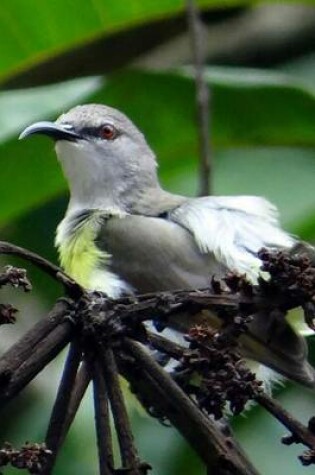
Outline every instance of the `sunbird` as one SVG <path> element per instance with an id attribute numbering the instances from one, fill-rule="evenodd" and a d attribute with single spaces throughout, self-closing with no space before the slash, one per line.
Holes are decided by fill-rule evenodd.
<path id="1" fill-rule="evenodd" d="M 52 122 L 37 122 L 27 127 L 19 137 L 23 138 L 35 134 L 45 134 L 54 140 L 56 153 L 70 187 L 70 198 L 65 217 L 58 226 L 55 241 L 63 269 L 86 289 L 102 291 L 112 298 L 117 298 L 127 292 L 138 293 L 184 289 L 201 289 L 209 286 L 211 276 L 222 277 L 230 270 L 244 274 L 253 282 L 257 281 L 261 265 L 258 252 L 261 248 L 291 250 L 298 242 L 280 227 L 277 209 L 266 199 L 254 196 L 212 196 L 191 198 L 170 193 L 162 188 L 158 179 L 156 157 L 140 130 L 121 112 L 105 105 L 89 104 L 75 107 Z M 283 319 L 272 322 L 263 315 L 258 315 L 250 325 L 248 338 L 240 348 L 243 354 L 289 378 L 310 387 L 315 386 L 315 372 L 307 360 L 307 347 L 304 339 Z"/>

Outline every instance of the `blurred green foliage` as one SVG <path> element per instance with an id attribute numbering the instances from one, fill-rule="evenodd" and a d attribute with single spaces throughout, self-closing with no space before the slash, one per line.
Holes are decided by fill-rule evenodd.
<path id="1" fill-rule="evenodd" d="M 58 60 L 66 53 L 71 54 L 63 65 L 61 80 L 74 76 L 73 80 L 32 89 L 4 90 L 0 93 L 0 220 L 2 236 L 56 261 L 53 245 L 54 230 L 66 207 L 66 184 L 56 161 L 51 143 L 41 137 L 18 143 L 17 137 L 23 127 L 37 120 L 52 119 L 75 104 L 87 102 L 101 102 L 120 108 L 131 117 L 144 132 L 159 159 L 161 179 L 167 188 L 175 192 L 194 195 L 197 189 L 198 149 L 194 84 L 191 67 L 175 68 L 171 71 L 149 71 L 123 68 L 104 77 L 80 77 L 75 67 L 75 51 L 84 46 L 92 57 L 95 40 L 110 41 L 113 34 L 118 35 L 113 56 L 120 56 L 120 36 L 133 28 L 133 42 L 142 32 L 135 27 L 174 18 L 185 8 L 182 0 L 145 1 L 69 0 L 46 2 L 38 0 L 2 0 L 0 8 L 0 27 L 5 40 L 0 45 L 0 82 L 4 85 L 12 83 L 19 77 L 19 86 L 50 82 L 49 74 L 45 74 L 45 64 L 50 61 L 49 71 L 58 67 Z M 315 211 L 314 188 L 315 164 L 315 118 L 314 59 L 306 57 L 303 62 L 280 65 L 272 70 L 208 66 L 206 76 L 211 92 L 211 138 L 214 151 L 214 190 L 216 194 L 256 194 L 268 197 L 279 207 L 285 228 L 311 241 L 315 241 Z M 286 474 L 297 475 L 304 473 L 296 458 L 301 447 L 283 447 L 280 442 L 283 429 L 259 408 L 255 408 L 249 414 L 234 421 L 234 427 L 253 461 L 264 475 Z M 203 469 L 199 461 L 182 439 L 173 429 L 164 428 L 131 405 L 137 441 L 142 457 L 153 465 L 155 475 L 202 474 Z M 57 377 L 62 357 L 56 367 L 50 365 L 37 379 L 37 383 L 9 407 L 3 419 L 0 437 L 18 445 L 26 440 L 43 440 L 57 381 Z M 97 472 L 91 399 L 86 398 L 59 460 L 56 473 L 92 474 Z M 20 317 L 30 324 L 35 315 L 42 313 L 61 292 L 57 285 L 35 270 L 30 269 L 34 285 L 33 297 L 19 298 Z M 287 385 L 278 390 L 281 402 L 304 422 L 315 412 L 315 400 L 310 391 Z M 207 9 L 240 5 L 235 1 L 204 1 L 199 4 Z M 121 66 L 132 58 L 132 52 L 124 50 Z M 111 58 L 104 58 L 104 69 L 111 71 Z M 92 74 L 95 70 L 93 63 L 82 75 Z M 1 335 L 15 335 L 15 328 L 10 328 Z"/>

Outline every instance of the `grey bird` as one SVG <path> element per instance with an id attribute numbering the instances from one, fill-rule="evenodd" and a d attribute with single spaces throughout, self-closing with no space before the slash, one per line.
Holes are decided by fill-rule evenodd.
<path id="1" fill-rule="evenodd" d="M 105 291 L 113 299 L 127 291 L 140 293 L 155 291 L 206 288 L 212 276 L 222 277 L 228 270 L 244 273 L 255 283 L 261 263 L 257 253 L 262 247 L 291 249 L 296 243 L 295 239 L 281 229 L 276 208 L 265 199 L 253 196 L 235 196 L 190 198 L 169 193 L 161 188 L 158 180 L 156 159 L 143 134 L 123 113 L 104 105 L 90 104 L 76 107 L 59 117 L 56 122 L 38 122 L 26 128 L 19 138 L 35 134 L 44 134 L 54 138 L 57 155 L 70 187 L 70 201 L 64 218 L 57 228 L 56 241 L 62 267 L 86 289 Z M 269 322 L 263 314 L 251 323 L 249 336 L 243 341 L 241 349 L 245 355 L 306 386 L 315 387 L 315 372 L 307 361 L 307 348 L 303 337 L 297 334 L 286 321 Z"/>

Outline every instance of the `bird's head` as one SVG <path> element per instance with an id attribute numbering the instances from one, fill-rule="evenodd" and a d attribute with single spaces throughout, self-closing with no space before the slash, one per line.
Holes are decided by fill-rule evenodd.
<path id="1" fill-rule="evenodd" d="M 122 113 L 117 110 L 107 106 L 94 104 L 90 104 L 75 107 L 61 116 L 54 122 L 38 122 L 29 126 L 21 133 L 20 139 L 35 134 L 44 134 L 54 139 L 57 156 L 61 163 L 70 187 L 71 197 L 70 206 L 95 208 L 117 206 L 126 210 L 132 206 L 132 202 L 138 199 L 142 192 L 150 188 L 158 186 L 155 158 L 143 135 L 133 123 Z"/>

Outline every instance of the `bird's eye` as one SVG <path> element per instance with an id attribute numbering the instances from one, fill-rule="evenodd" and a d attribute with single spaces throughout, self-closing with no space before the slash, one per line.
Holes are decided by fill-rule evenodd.
<path id="1" fill-rule="evenodd" d="M 112 140 L 116 138 L 117 134 L 117 130 L 113 125 L 109 124 L 105 124 L 100 130 L 100 137 L 103 139 L 108 140 Z"/>

